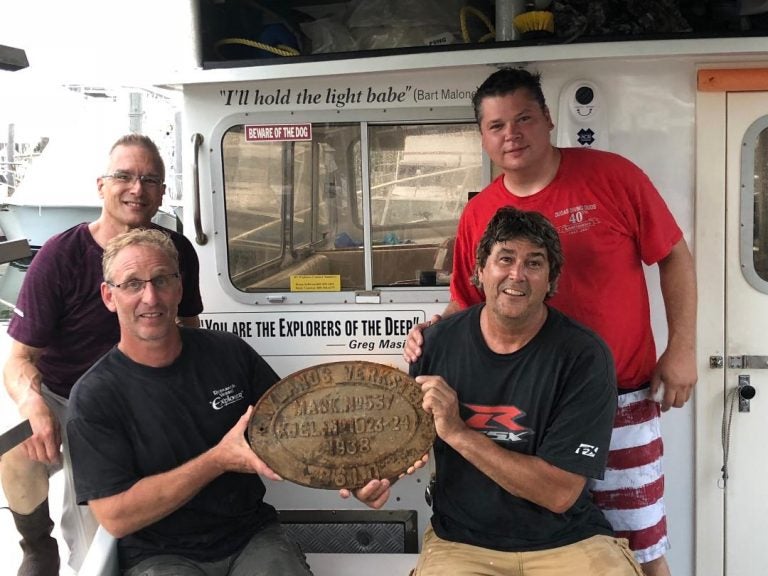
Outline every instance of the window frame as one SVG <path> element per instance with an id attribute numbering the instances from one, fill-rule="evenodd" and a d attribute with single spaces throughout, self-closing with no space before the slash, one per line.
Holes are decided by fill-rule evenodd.
<path id="1" fill-rule="evenodd" d="M 739 240 L 740 252 L 740 266 L 744 277 L 751 286 L 760 292 L 768 294 L 768 280 L 760 276 L 755 267 L 754 248 L 755 218 L 755 155 L 758 140 L 762 133 L 768 140 L 768 114 L 754 121 L 745 132 L 742 142 L 741 168 L 740 207 L 740 236 Z M 768 183 L 764 190 L 768 196 Z M 768 220 L 764 223 L 768 227 Z"/>
<path id="2" fill-rule="evenodd" d="M 436 108 L 423 108 L 323 111 L 254 113 L 244 112 L 225 116 L 214 126 L 211 137 L 210 158 L 211 196 L 214 226 L 213 239 L 217 275 L 223 291 L 235 301 L 247 304 L 332 304 L 449 302 L 449 286 L 381 286 L 373 287 L 373 250 L 371 232 L 368 126 L 385 124 L 418 124 L 463 123 L 476 125 L 471 109 L 464 107 L 440 107 Z M 229 249 L 227 237 L 223 155 L 223 138 L 230 129 L 238 125 L 255 124 L 290 124 L 295 123 L 360 125 L 360 139 L 363 206 L 363 258 L 365 287 L 361 290 L 344 290 L 337 292 L 295 292 L 276 290 L 257 292 L 243 292 L 232 283 L 229 272 Z M 482 150 L 481 188 L 490 183 L 490 162 Z"/>

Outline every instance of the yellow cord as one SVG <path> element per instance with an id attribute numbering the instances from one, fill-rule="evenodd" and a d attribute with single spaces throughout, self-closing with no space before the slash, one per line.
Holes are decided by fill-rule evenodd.
<path id="1" fill-rule="evenodd" d="M 460 11 L 460 22 L 462 37 L 465 43 L 472 43 L 467 26 L 467 16 L 470 14 L 475 16 L 481 20 L 485 24 L 489 31 L 488 33 L 481 37 L 478 41 L 479 44 L 495 38 L 495 29 L 493 24 L 485 14 L 476 8 L 469 6 L 463 6 Z"/>
<path id="2" fill-rule="evenodd" d="M 301 55 L 299 51 L 289 46 L 281 45 L 273 46 L 243 38 L 224 38 L 215 43 L 214 48 L 217 54 L 222 57 L 219 48 L 224 45 L 244 45 L 249 47 L 256 48 L 281 56 L 296 56 Z"/>

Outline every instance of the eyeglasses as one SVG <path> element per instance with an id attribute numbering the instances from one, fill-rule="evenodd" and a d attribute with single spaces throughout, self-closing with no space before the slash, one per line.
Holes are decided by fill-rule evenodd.
<path id="1" fill-rule="evenodd" d="M 129 294 L 138 294 L 144 291 L 146 283 L 151 283 L 156 290 L 163 291 L 169 289 L 180 276 L 180 273 L 171 273 L 156 276 L 147 280 L 139 279 L 131 279 L 118 284 L 108 281 L 105 283 L 111 287 L 123 290 Z"/>
<path id="2" fill-rule="evenodd" d="M 102 178 L 109 178 L 114 180 L 121 185 L 131 186 L 138 180 L 143 185 L 156 188 L 161 186 L 165 183 L 161 177 L 152 175 L 135 175 L 127 172 L 119 171 L 113 172 L 115 173 L 103 175 Z"/>

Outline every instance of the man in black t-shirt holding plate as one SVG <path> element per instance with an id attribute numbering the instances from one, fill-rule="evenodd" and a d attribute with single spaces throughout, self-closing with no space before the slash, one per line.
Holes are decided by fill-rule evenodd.
<path id="1" fill-rule="evenodd" d="M 527 575 L 596 574 L 603 576 L 642 575 L 624 540 L 615 538 L 610 525 L 590 498 L 586 479 L 603 477 L 617 402 L 614 365 L 609 349 L 595 333 L 571 320 L 544 302 L 554 293 L 564 258 L 556 230 L 541 214 L 504 207 L 495 214 L 478 246 L 475 280 L 485 293 L 485 303 L 454 314 L 424 331 L 423 354 L 410 370 L 423 390 L 423 409 L 434 417 L 437 439 L 434 445 L 436 472 L 432 495 L 433 517 L 426 531 L 415 576 L 507 574 L 511 565 Z M 389 497 L 390 482 L 375 479 L 353 494 L 372 508 L 381 508 Z"/>

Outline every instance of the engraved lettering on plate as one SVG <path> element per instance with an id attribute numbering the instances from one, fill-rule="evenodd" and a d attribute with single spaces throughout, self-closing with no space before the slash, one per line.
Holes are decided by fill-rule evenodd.
<path id="1" fill-rule="evenodd" d="M 249 441 L 254 452 L 282 477 L 296 483 L 317 488 L 335 489 L 361 487 L 373 478 L 396 478 L 429 450 L 435 438 L 434 419 L 421 409 L 422 395 L 420 386 L 404 372 L 385 365 L 360 361 L 323 364 L 296 372 L 275 384 L 258 402 L 249 424 Z"/>

